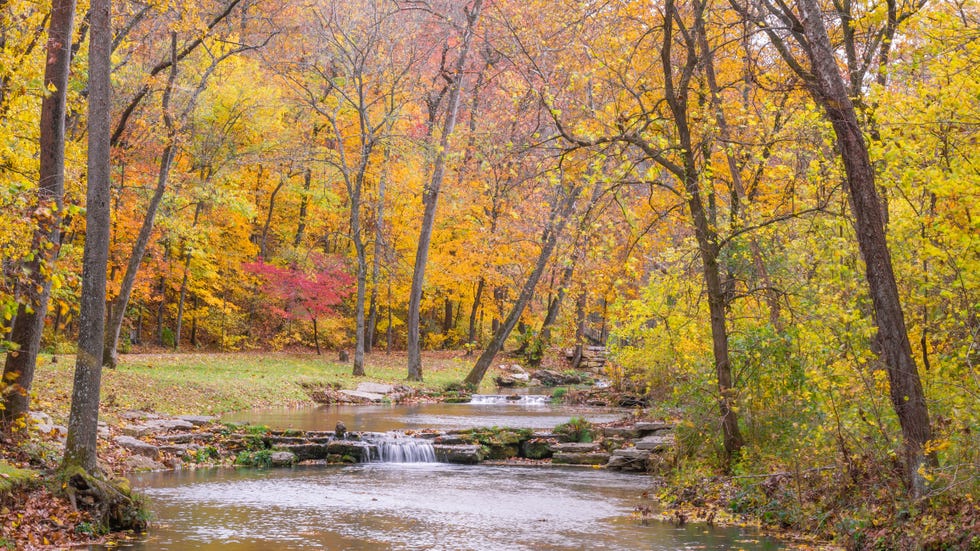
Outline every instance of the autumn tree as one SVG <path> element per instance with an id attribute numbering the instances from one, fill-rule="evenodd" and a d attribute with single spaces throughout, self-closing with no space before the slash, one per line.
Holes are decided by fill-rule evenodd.
<path id="1" fill-rule="evenodd" d="M 740 5 L 739 10 L 761 29 L 782 58 L 803 81 L 806 89 L 833 125 L 840 157 L 847 177 L 848 195 L 855 222 L 855 233 L 865 265 L 865 275 L 878 329 L 873 346 L 882 356 L 888 373 L 891 401 L 900 423 L 903 436 L 905 473 L 912 495 L 921 495 L 926 489 L 921 467 L 930 459 L 926 447 L 932 435 L 926 399 L 911 347 L 886 236 L 880 197 L 876 188 L 876 175 L 869 156 L 867 143 L 849 89 L 837 63 L 836 50 L 830 41 L 825 13 L 815 0 L 797 0 L 795 11 L 787 4 L 754 6 Z M 898 19 L 895 3 L 889 1 L 888 26 L 876 37 L 880 55 L 887 57 Z M 872 46 L 859 61 L 848 47 L 852 79 L 857 83 L 863 82 L 862 73 L 856 65 L 877 55 Z M 852 32 L 851 21 L 844 19 L 841 24 L 847 36 Z"/>
<path id="2" fill-rule="evenodd" d="M 63 466 L 67 471 L 77 466 L 89 473 L 97 473 L 97 442 L 106 301 L 106 268 L 108 257 L 110 221 L 110 173 L 111 85 L 110 81 L 112 34 L 110 0 L 93 0 L 90 9 L 90 37 L 88 83 L 88 191 L 86 201 L 86 234 L 83 264 L 80 327 L 70 414 Z"/>
<path id="3" fill-rule="evenodd" d="M 28 413 L 30 405 L 30 395 L 52 284 L 53 264 L 58 255 L 61 239 L 61 227 L 64 214 L 65 132 L 66 107 L 73 35 L 75 4 L 74 0 L 55 0 L 52 4 L 49 22 L 44 77 L 45 96 L 41 105 L 40 130 L 40 162 L 37 201 L 34 212 L 36 225 L 32 239 L 30 253 L 22 269 L 29 275 L 19 287 L 23 295 L 12 328 L 10 339 L 15 348 L 7 354 L 1 381 L 13 387 L 3 393 L 3 402 L 0 406 L 0 428 L 9 429 L 16 419 Z"/>
<path id="4" fill-rule="evenodd" d="M 408 380 L 422 381 L 423 376 L 421 358 L 420 323 L 420 311 L 425 274 L 433 228 L 440 191 L 445 176 L 451 138 L 456 125 L 468 57 L 482 10 L 482 0 L 474 0 L 472 4 L 464 7 L 465 26 L 460 30 L 461 34 L 459 51 L 451 75 L 448 102 L 434 159 L 430 178 L 423 191 L 423 203 L 424 207 L 414 266 L 408 311 Z"/>

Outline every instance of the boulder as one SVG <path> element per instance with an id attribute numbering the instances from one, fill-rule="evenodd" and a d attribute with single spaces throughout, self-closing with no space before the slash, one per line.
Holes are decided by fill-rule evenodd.
<path id="1" fill-rule="evenodd" d="M 437 444 L 433 446 L 437 460 L 441 462 L 461 464 L 477 464 L 483 460 L 483 455 L 481 446 L 477 445 L 441 445 Z"/>
<path id="2" fill-rule="evenodd" d="M 673 434 L 668 434 L 661 435 L 656 434 L 645 437 L 635 442 L 636 449 L 643 450 L 647 450 L 651 452 L 657 453 L 669 450 L 674 446 L 675 440 Z"/>
<path id="3" fill-rule="evenodd" d="M 272 467 L 286 467 L 291 466 L 297 461 L 297 456 L 291 452 L 287 451 L 276 451 L 271 454 L 270 459 L 270 463 Z"/>
<path id="4" fill-rule="evenodd" d="M 125 436 L 117 436 L 114 440 L 117 445 L 129 450 L 135 454 L 141 455 L 154 460 L 158 459 L 159 453 L 159 448 L 155 446 L 132 437 L 123 435 Z"/>
<path id="5" fill-rule="evenodd" d="M 609 460 L 610 454 L 601 452 L 579 453 L 567 453 L 563 452 L 554 454 L 552 458 L 552 464 L 583 465 L 605 465 Z"/>
<path id="6" fill-rule="evenodd" d="M 614 470 L 645 472 L 649 467 L 649 462 L 651 455 L 651 451 L 633 448 L 624 448 L 613 451 L 606 468 Z"/>

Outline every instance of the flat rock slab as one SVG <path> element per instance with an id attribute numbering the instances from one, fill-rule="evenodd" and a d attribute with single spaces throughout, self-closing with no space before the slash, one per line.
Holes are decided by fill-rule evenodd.
<path id="1" fill-rule="evenodd" d="M 291 453 L 294 457 L 294 462 L 310 460 L 321 460 L 326 458 L 328 454 L 328 446 L 324 444 L 311 444 L 296 444 L 279 446 L 282 451 Z"/>
<path id="2" fill-rule="evenodd" d="M 609 437 L 615 437 L 634 438 L 638 437 L 640 431 L 632 427 L 604 427 L 602 430 L 604 436 Z"/>
<path id="3" fill-rule="evenodd" d="M 605 465 L 609 460 L 611 454 L 600 452 L 593 452 L 589 453 L 557 453 L 552 456 L 552 464 L 585 465 Z"/>
<path id="4" fill-rule="evenodd" d="M 342 398 L 354 403 L 377 403 L 383 401 L 386 397 L 385 395 L 376 393 L 359 391 L 357 390 L 352 391 L 350 390 L 343 390 L 338 392 L 338 395 Z"/>
<path id="5" fill-rule="evenodd" d="M 157 419 L 161 417 L 157 414 L 140 410 L 130 410 L 119 413 L 119 417 L 126 420 L 134 420 Z"/>
<path id="6" fill-rule="evenodd" d="M 188 422 L 196 426 L 201 426 L 213 423 L 217 421 L 217 417 L 212 416 L 198 415 L 184 415 L 176 417 L 177 419 Z"/>
<path id="7" fill-rule="evenodd" d="M 356 388 L 356 392 L 368 393 L 385 395 L 395 391 L 395 386 L 393 385 L 371 382 L 361 382 Z"/>
<path id="8" fill-rule="evenodd" d="M 433 446 L 437 460 L 441 462 L 460 464 L 475 464 L 479 463 L 483 460 L 482 449 L 480 445 L 443 445 L 437 444 Z"/>
<path id="9" fill-rule="evenodd" d="M 596 451 L 597 445 L 594 443 L 560 443 L 551 445 L 551 450 L 556 453 L 587 453 Z"/>
<path id="10" fill-rule="evenodd" d="M 159 441 L 174 444 L 184 444 L 189 443 L 195 440 L 204 439 L 205 436 L 209 440 L 211 439 L 211 435 L 207 433 L 203 435 L 196 433 L 176 433 L 174 434 L 156 435 L 155 438 Z"/>
<path id="11" fill-rule="evenodd" d="M 159 455 L 159 448 L 130 436 L 117 436 L 114 440 L 118 445 L 131 451 L 136 454 L 141 455 L 150 459 L 156 460 Z"/>
<path id="12" fill-rule="evenodd" d="M 673 426 L 665 422 L 659 421 L 653 422 L 639 422 L 634 425 L 634 429 L 638 432 L 642 434 L 656 433 L 657 432 L 672 430 Z"/>
<path id="13" fill-rule="evenodd" d="M 674 446 L 675 440 L 673 434 L 665 434 L 663 435 L 655 435 L 647 436 L 635 442 L 635 448 L 639 450 L 647 450 L 654 453 L 665 451 L 672 448 Z"/>
<path id="14" fill-rule="evenodd" d="M 134 455 L 127 458 L 124 463 L 129 470 L 134 471 L 154 471 L 166 469 L 166 466 L 156 460 L 140 455 Z"/>
<path id="15" fill-rule="evenodd" d="M 122 433 L 129 436 L 140 437 L 151 434 L 164 433 L 179 430 L 190 430 L 196 428 L 192 423 L 179 419 L 149 419 L 140 424 L 128 425 L 122 427 Z"/>
<path id="16" fill-rule="evenodd" d="M 651 453 L 649 450 L 645 450 L 633 448 L 624 448 L 613 451 L 606 468 L 614 470 L 631 471 L 643 472 L 648 470 Z"/>

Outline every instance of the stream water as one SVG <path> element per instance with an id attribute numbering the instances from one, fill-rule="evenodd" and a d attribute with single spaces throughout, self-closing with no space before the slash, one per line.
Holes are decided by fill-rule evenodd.
<path id="1" fill-rule="evenodd" d="M 601 470 L 485 465 L 466 466 L 434 463 L 430 444 L 401 436 L 380 445 L 376 462 L 347 466 L 310 465 L 284 469 L 209 469 L 141 474 L 133 478 L 133 485 L 149 497 L 154 520 L 147 538 L 128 547 L 137 550 L 216 549 L 234 551 L 331 549 L 546 550 L 572 549 L 661 550 L 688 549 L 739 549 L 757 551 L 783 548 L 779 542 L 734 528 L 715 528 L 694 524 L 678 527 L 663 522 L 639 520 L 633 513 L 637 505 L 653 504 L 642 497 L 650 482 L 646 476 Z M 479 398 L 472 404 L 427 404 L 415 406 L 327 406 L 315 408 L 254 410 L 225 419 L 282 428 L 328 430 L 342 420 L 350 430 L 380 432 L 411 429 L 498 426 L 549 429 L 577 414 L 595 421 L 611 421 L 626 412 L 555 407 L 538 398 L 509 399 L 505 397 Z"/>
<path id="2" fill-rule="evenodd" d="M 475 402 L 462 404 L 436 403 L 409 405 L 327 405 L 315 407 L 287 408 L 266 408 L 235 413 L 224 418 L 224 421 L 263 424 L 275 429 L 332 430 L 338 421 L 343 421 L 349 431 L 383 432 L 397 430 L 415 430 L 429 427 L 445 429 L 452 429 L 495 426 L 517 428 L 550 429 L 574 416 L 580 416 L 597 423 L 613 421 L 627 414 L 628 410 L 614 409 L 580 408 L 565 406 L 552 406 L 542 399 L 523 396 L 520 402 L 503 399 L 491 401 L 478 395 Z"/>
<path id="3" fill-rule="evenodd" d="M 146 540 L 132 547 L 139 550 L 217 549 L 235 551 L 329 549 L 551 550 L 566 549 L 726 549 L 769 550 L 781 548 L 777 542 L 729 528 L 712 528 L 690 524 L 683 527 L 652 521 L 645 523 L 631 516 L 645 485 L 644 477 L 597 470 L 487 466 L 464 466 L 433 463 L 370 463 L 347 467 L 310 466 L 275 470 L 221 469 L 145 474 L 133 480 L 150 498 L 156 519 Z"/>

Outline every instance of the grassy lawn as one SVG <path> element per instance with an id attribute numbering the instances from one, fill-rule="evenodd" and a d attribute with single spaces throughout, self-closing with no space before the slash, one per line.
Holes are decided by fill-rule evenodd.
<path id="1" fill-rule="evenodd" d="M 218 414 L 255 407 L 281 405 L 285 406 L 311 403 L 305 387 L 338 384 L 343 388 L 354 388 L 362 380 L 406 384 L 417 388 L 440 390 L 448 383 L 462 381 L 476 357 L 463 358 L 461 352 L 431 352 L 423 355 L 424 384 L 406 382 L 407 361 L 405 353 L 386 354 L 379 352 L 366 357 L 367 378 L 352 377 L 350 364 L 337 364 L 335 354 L 326 355 L 283 353 L 236 353 L 136 354 L 122 355 L 117 370 L 103 369 L 102 394 L 103 414 L 111 420 L 116 412 L 129 409 L 143 409 L 169 414 Z M 68 355 L 58 356 L 42 355 L 39 359 L 34 387 L 36 408 L 51 413 L 55 418 L 67 417 L 70 401 L 74 356 Z M 485 391 L 493 387 L 488 378 L 484 383 Z"/>

